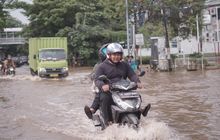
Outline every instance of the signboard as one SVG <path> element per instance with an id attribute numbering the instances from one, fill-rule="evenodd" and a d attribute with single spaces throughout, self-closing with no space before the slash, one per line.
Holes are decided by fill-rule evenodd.
<path id="1" fill-rule="evenodd" d="M 136 41 L 136 45 L 143 46 L 144 44 L 144 38 L 143 34 L 137 34 L 135 35 Z"/>
<path id="2" fill-rule="evenodd" d="M 211 15 L 206 14 L 208 15 L 203 15 L 203 24 L 206 25 L 211 24 Z"/>

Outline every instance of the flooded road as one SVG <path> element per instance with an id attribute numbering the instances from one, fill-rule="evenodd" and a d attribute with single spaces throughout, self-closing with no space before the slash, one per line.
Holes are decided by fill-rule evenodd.
<path id="1" fill-rule="evenodd" d="M 132 129 L 125 127 L 120 127 L 113 125 L 108 128 L 103 132 L 94 127 L 91 121 L 87 119 L 83 109 L 85 104 L 90 105 L 93 99 L 93 95 L 90 88 L 92 84 L 88 76 L 92 69 L 88 68 L 77 68 L 70 73 L 70 76 L 64 79 L 43 79 L 36 77 L 32 77 L 27 66 L 17 68 L 17 73 L 15 77 L 5 76 L 0 76 L 0 140 L 65 140 L 92 139 L 96 140 L 111 139 L 129 139 L 152 140 L 220 140 L 220 70 L 198 71 L 190 72 L 182 71 L 167 73 L 148 73 L 141 78 L 144 88 L 138 91 L 142 93 L 143 105 L 151 102 L 152 106 L 147 118 L 142 118 L 141 123 L 141 127 L 138 132 Z"/>

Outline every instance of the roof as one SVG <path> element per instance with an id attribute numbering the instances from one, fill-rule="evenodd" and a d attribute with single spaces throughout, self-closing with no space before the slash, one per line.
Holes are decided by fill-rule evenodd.
<path id="1" fill-rule="evenodd" d="M 4 32 L 21 32 L 22 30 L 22 28 L 4 28 Z"/>
<path id="2" fill-rule="evenodd" d="M 220 1 L 218 0 L 207 0 L 205 3 L 205 5 L 209 7 L 216 6 L 220 6 Z"/>

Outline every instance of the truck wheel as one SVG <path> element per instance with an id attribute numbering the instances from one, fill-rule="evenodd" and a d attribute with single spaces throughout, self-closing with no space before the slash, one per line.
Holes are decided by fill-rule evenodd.
<path id="1" fill-rule="evenodd" d="M 64 78 L 68 76 L 70 74 L 68 73 L 66 74 L 62 74 L 60 77 Z"/>
<path id="2" fill-rule="evenodd" d="M 32 76 L 35 76 L 37 74 L 32 70 L 34 69 L 30 69 L 30 72 Z"/>

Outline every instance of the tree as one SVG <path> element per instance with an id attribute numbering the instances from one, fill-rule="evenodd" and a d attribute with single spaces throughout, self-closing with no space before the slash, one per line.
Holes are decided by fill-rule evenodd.
<path id="1" fill-rule="evenodd" d="M 4 29 L 2 28 L 4 28 L 6 24 L 5 21 L 7 16 L 7 12 L 4 10 L 5 6 L 6 0 L 0 0 L 0 31 Z"/>
<path id="2" fill-rule="evenodd" d="M 12 27 L 22 27 L 23 26 L 20 20 L 19 22 L 18 20 L 14 18 L 9 15 L 6 17 L 5 23 L 6 23 L 5 27 L 11 28 Z"/>
<path id="3" fill-rule="evenodd" d="M 181 0 L 183 1 L 175 0 L 137 0 L 135 1 L 141 5 L 134 9 L 138 10 L 134 12 L 135 14 L 144 11 L 142 10 L 147 10 L 148 16 L 148 22 L 152 24 L 153 23 L 159 27 L 157 23 L 158 22 L 162 23 L 162 24 L 164 28 L 165 44 L 166 52 L 166 58 L 168 62 L 168 70 L 170 71 L 172 70 L 171 63 L 169 40 L 170 39 L 176 36 L 179 36 L 185 39 L 186 38 L 191 34 L 194 34 L 194 29 L 193 29 L 196 22 L 195 18 L 197 17 L 194 15 L 201 15 L 201 12 L 203 8 L 205 0 Z M 145 31 L 150 32 L 150 30 L 152 29 L 148 30 L 142 28 L 142 31 Z M 158 28 L 159 30 L 162 28 Z"/>
<path id="4" fill-rule="evenodd" d="M 163 27 L 161 24 L 157 24 L 162 22 L 165 15 L 166 21 L 167 19 L 169 37 L 172 38 L 179 35 L 183 38 L 187 38 L 190 34 L 195 35 L 196 33 L 196 14 L 200 15 L 201 16 L 204 5 L 205 0 L 180 0 L 182 1 L 176 0 L 144 0 L 142 6 L 143 5 L 144 9 L 148 11 L 148 18 L 145 23 L 144 27 L 140 28 L 141 33 L 142 32 L 152 32 L 152 29 L 154 29 L 153 33 L 154 32 L 160 33 L 160 36 L 164 34 L 165 33 L 161 32 Z M 153 27 L 151 26 L 155 24 L 154 28 L 148 28 L 147 26 Z M 164 14 L 164 15 L 160 12 L 165 9 Z"/>
<path id="5" fill-rule="evenodd" d="M 34 0 L 32 4 L 25 5 L 24 8 L 26 10 L 26 14 L 30 20 L 30 24 L 26 27 L 25 31 L 25 35 L 29 37 L 40 37 L 45 36 L 49 37 L 56 36 L 64 36 L 68 37 L 68 44 L 70 54 L 78 53 L 85 59 L 98 58 L 97 52 L 98 48 L 105 43 L 115 41 L 122 41 L 126 38 L 125 25 L 124 11 L 123 6 L 124 2 L 119 2 L 115 0 L 51 0 Z"/>

